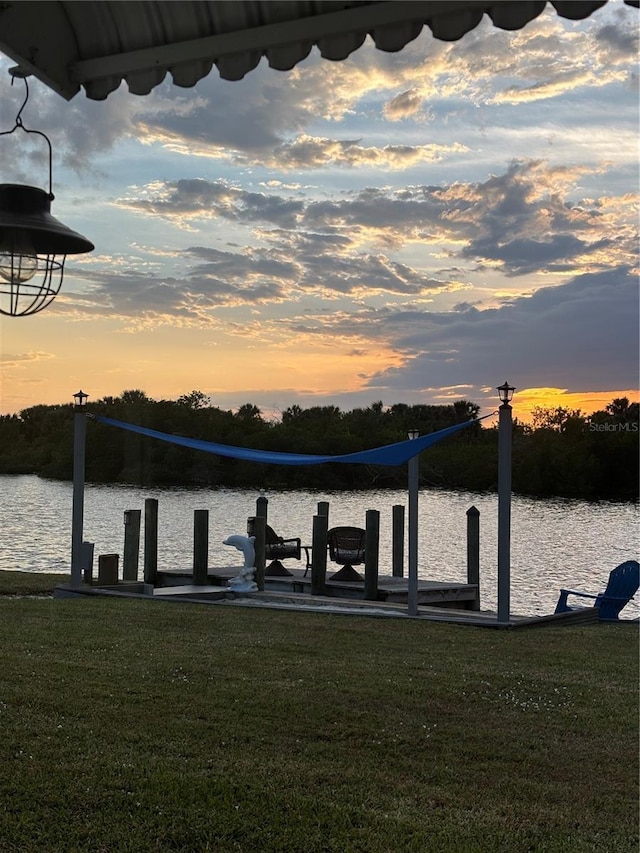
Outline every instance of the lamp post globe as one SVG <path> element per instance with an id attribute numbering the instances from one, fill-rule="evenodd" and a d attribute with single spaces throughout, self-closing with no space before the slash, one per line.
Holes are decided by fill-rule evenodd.
<path id="1" fill-rule="evenodd" d="M 498 392 L 500 401 L 501 401 L 502 405 L 509 405 L 509 404 L 513 398 L 513 395 L 516 389 L 512 386 L 505 380 L 504 384 L 495 388 Z"/>
<path id="2" fill-rule="evenodd" d="M 81 390 L 73 394 L 74 404 L 74 408 L 77 410 L 81 410 L 85 408 L 87 400 L 89 395 Z"/>

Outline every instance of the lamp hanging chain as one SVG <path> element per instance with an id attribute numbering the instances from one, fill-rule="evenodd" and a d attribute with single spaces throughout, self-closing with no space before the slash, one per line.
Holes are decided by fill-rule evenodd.
<path id="1" fill-rule="evenodd" d="M 16 77 L 23 79 L 26 91 L 24 100 L 16 116 L 14 126 L 11 130 L 5 131 L 0 131 L 0 137 L 13 134 L 18 128 L 29 134 L 35 134 L 45 139 L 48 147 L 49 189 L 49 199 L 52 201 L 54 197 L 52 190 L 52 148 L 51 143 L 48 137 L 44 132 L 26 128 L 22 120 L 21 115 L 29 99 L 29 88 L 26 76 L 22 70 L 18 68 L 11 68 L 9 72 L 11 75 L 11 85 L 13 86 Z"/>

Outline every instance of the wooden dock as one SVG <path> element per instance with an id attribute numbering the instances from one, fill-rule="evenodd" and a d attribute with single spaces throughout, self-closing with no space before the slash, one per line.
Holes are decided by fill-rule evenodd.
<path id="1" fill-rule="evenodd" d="M 477 610 L 478 589 L 476 585 L 446 581 L 418 580 L 418 606 L 451 608 L 462 610 Z M 289 569 L 290 575 L 265 575 L 265 592 L 289 593 L 311 597 L 311 581 L 310 572 L 306 572 L 302 569 Z M 404 577 L 380 576 L 378 580 L 378 592 L 376 601 L 406 605 L 408 598 L 408 579 Z M 324 597 L 353 601 L 364 599 L 364 581 L 334 581 L 329 573 L 326 580 L 326 592 Z M 192 575 L 189 571 L 173 570 L 159 570 L 157 574 L 157 586 L 162 588 L 192 583 Z M 208 572 L 208 585 L 226 587 L 228 580 L 238 575 L 239 566 L 211 568 Z"/>
<path id="2" fill-rule="evenodd" d="M 422 621 L 499 629 L 510 629 L 597 624 L 598 612 L 596 608 L 537 617 L 511 616 L 508 623 L 499 623 L 495 612 L 459 609 L 450 604 L 446 606 L 419 605 L 417 616 L 409 616 L 406 604 L 395 601 L 368 601 L 361 598 L 345 598 L 327 595 L 322 596 L 290 591 L 265 590 L 261 592 L 237 593 L 225 586 L 212 584 L 194 585 L 187 573 L 171 572 L 168 578 L 170 584 L 161 588 L 138 582 L 122 582 L 109 586 L 83 584 L 80 588 L 63 585 L 54 588 L 54 598 L 76 598 L 90 596 L 108 596 L 144 599 L 157 602 L 259 608 L 315 613 L 385 618 L 417 619 Z"/>

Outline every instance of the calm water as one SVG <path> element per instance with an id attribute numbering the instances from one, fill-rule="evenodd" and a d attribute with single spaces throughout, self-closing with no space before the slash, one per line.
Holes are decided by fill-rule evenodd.
<path id="1" fill-rule="evenodd" d="M 597 593 L 604 587 L 610 570 L 625 559 L 638 559 L 639 546 L 638 506 L 634 504 L 591 503 L 572 500 L 536 500 L 514 496 L 512 509 L 511 608 L 514 613 L 538 615 L 553 612 L 561 586 Z M 130 486 L 89 484 L 86 488 L 84 538 L 95 543 L 96 565 L 98 553 L 123 553 L 125 509 L 144 509 L 145 497 L 159 499 L 159 568 L 192 568 L 193 510 L 209 509 L 210 566 L 242 564 L 239 552 L 221 543 L 231 533 L 245 534 L 247 517 L 255 513 L 256 490 L 228 490 L 144 489 Z M 3 533 L 0 549 L 0 569 L 65 573 L 69 571 L 72 493 L 72 485 L 30 476 L 0 476 L 0 509 Z M 497 591 L 497 495 L 465 492 L 421 491 L 420 500 L 419 574 L 423 579 L 466 581 L 466 510 L 474 504 L 480 512 L 481 536 L 481 608 L 495 610 Z M 311 542 L 312 524 L 318 501 L 330 501 L 329 526 L 341 524 L 365 527 L 366 509 L 380 510 L 380 573 L 391 574 L 391 539 L 392 505 L 408 503 L 406 492 L 381 490 L 364 492 L 321 492 L 301 491 L 268 493 L 270 525 L 283 536 L 301 536 L 304 545 Z M 640 615 L 639 605 L 631 603 L 622 614 L 629 619 Z"/>

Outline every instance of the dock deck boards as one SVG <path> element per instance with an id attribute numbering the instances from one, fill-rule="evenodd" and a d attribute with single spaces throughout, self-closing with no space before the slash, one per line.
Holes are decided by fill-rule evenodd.
<path id="1" fill-rule="evenodd" d="M 85 584 L 78 588 L 64 585 L 54 588 L 54 598 L 74 598 L 88 596 L 110 596 L 136 598 L 163 602 L 184 603 L 253 608 L 268 608 L 301 612 L 412 619 L 423 621 L 500 629 L 515 629 L 550 626 L 565 626 L 581 624 L 593 624 L 598 622 L 597 608 L 538 617 L 527 617 L 512 615 L 508 623 L 499 623 L 495 612 L 419 605 L 417 616 L 409 616 L 406 605 L 396 602 L 338 598 L 334 596 L 318 596 L 305 593 L 270 591 L 247 593 L 235 593 L 225 586 L 215 585 L 198 586 L 178 583 L 165 587 L 153 587 L 140 583 L 121 583 L 114 586 L 93 586 Z"/>
<path id="2" fill-rule="evenodd" d="M 508 622 L 498 622 L 497 613 L 477 609 L 477 588 L 474 584 L 418 579 L 417 615 L 408 614 L 408 578 L 381 574 L 378 578 L 378 595 L 376 600 L 364 600 L 364 581 L 337 581 L 332 579 L 332 571 L 327 573 L 325 595 L 311 595 L 311 574 L 303 568 L 289 569 L 287 574 L 265 575 L 265 590 L 247 593 L 237 592 L 228 586 L 228 581 L 238 575 L 241 567 L 233 566 L 209 568 L 206 585 L 194 585 L 191 570 L 158 570 L 155 586 L 141 581 L 119 582 L 114 585 L 84 584 L 79 587 L 63 585 L 55 588 L 54 597 L 59 598 L 99 595 L 150 599 L 156 601 L 293 610 L 305 612 L 415 619 L 453 624 L 504 629 L 524 628 L 541 626 L 590 624 L 598 622 L 598 610 L 594 608 L 544 616 L 522 616 L 511 614 Z"/>
<path id="3" fill-rule="evenodd" d="M 465 610 L 473 609 L 477 596 L 477 586 L 469 584 L 446 581 L 420 580 L 418 582 L 418 606 L 455 607 Z M 290 575 L 265 575 L 265 591 L 311 595 L 311 576 L 302 569 L 290 569 Z M 380 575 L 378 581 L 378 602 L 406 604 L 408 595 L 408 578 Z M 364 581 L 357 582 L 347 581 L 333 581 L 329 573 L 326 580 L 326 597 L 350 600 L 362 600 L 364 593 Z M 158 571 L 158 579 L 161 587 L 169 587 L 177 584 L 182 585 L 190 582 L 192 576 L 189 572 L 178 570 Z M 238 575 L 239 566 L 210 568 L 208 574 L 209 584 L 225 587 L 229 579 Z"/>

